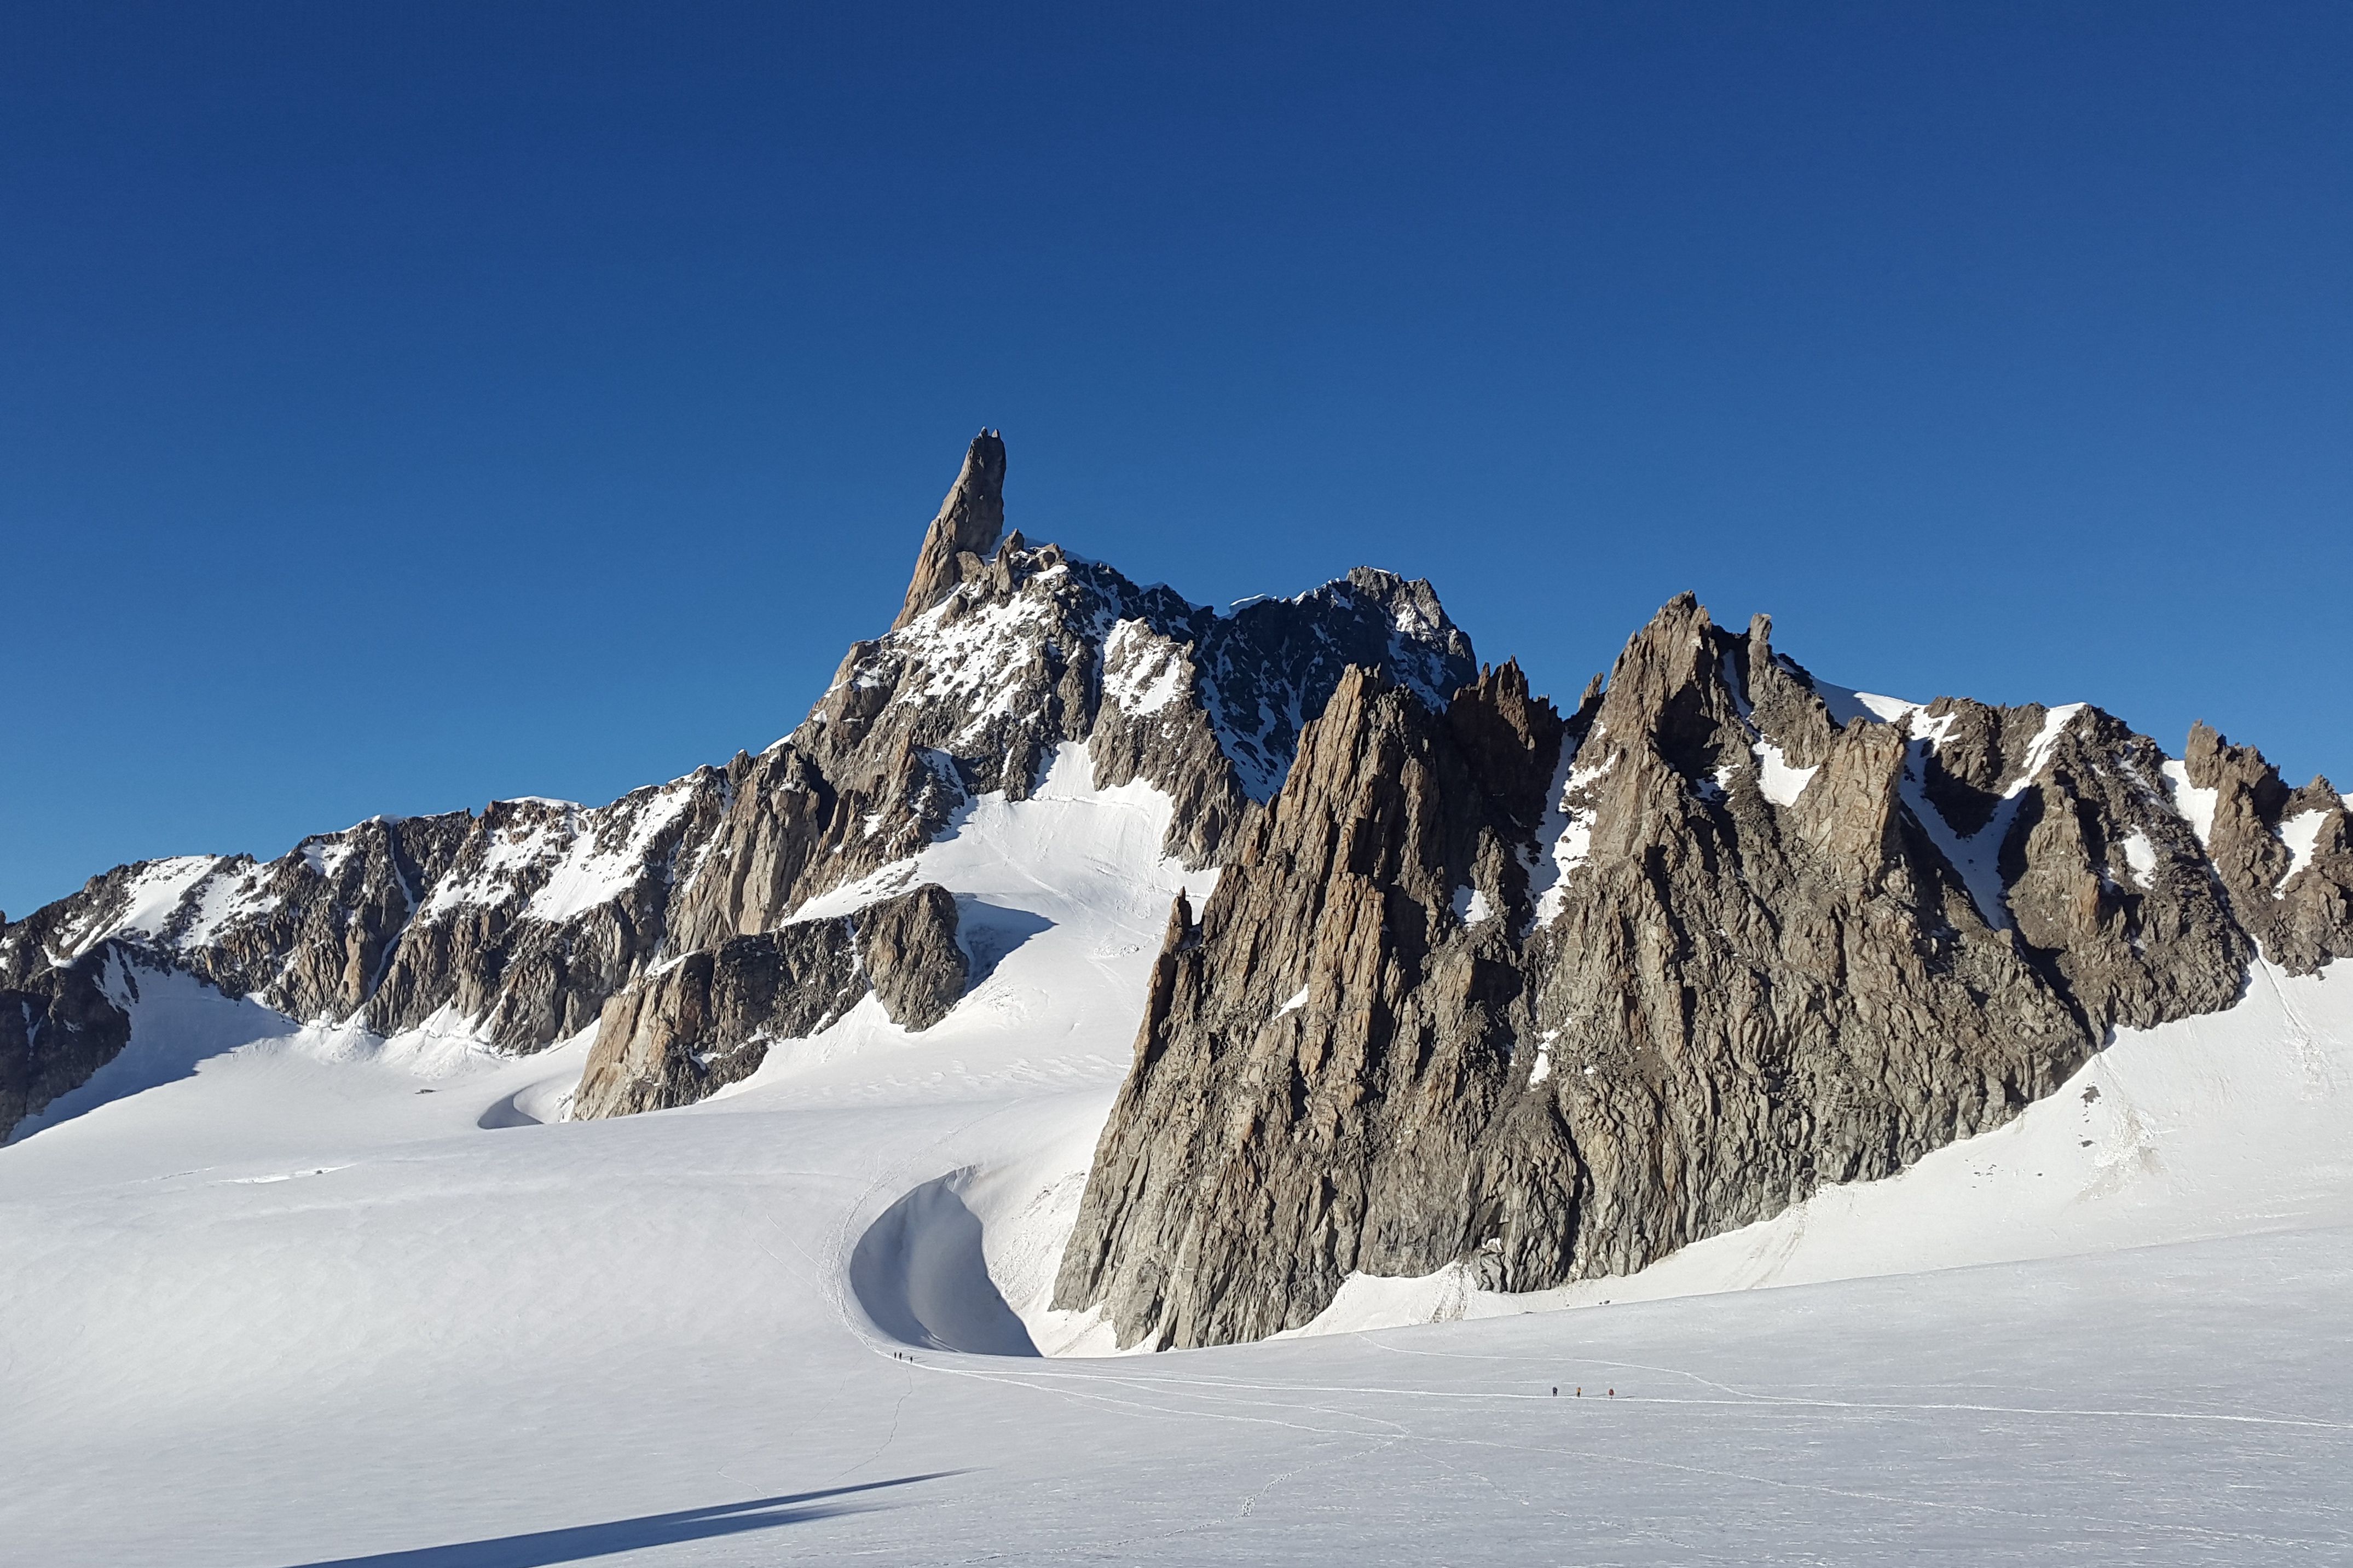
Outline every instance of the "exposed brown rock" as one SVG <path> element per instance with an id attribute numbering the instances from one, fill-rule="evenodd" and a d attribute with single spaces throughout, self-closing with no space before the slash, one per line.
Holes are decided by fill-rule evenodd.
<path id="1" fill-rule="evenodd" d="M 1367 678 L 1344 682 L 1195 924 L 1180 905 L 1156 973 L 1134 1068 L 1110 1118 L 1056 1289 L 1060 1308 L 1107 1307 L 1122 1342 L 1187 1345 L 1256 1337 L 1312 1320 L 1350 1272 L 1417 1276 L 1464 1258 L 1487 1286 L 1520 1290 L 1638 1268 L 1692 1240 L 1768 1215 L 1826 1183 L 1888 1175 L 1935 1147 L 1998 1124 L 2065 1079 L 2120 1025 L 2146 1025 L 2230 1005 L 2254 949 L 2163 784 L 2163 753 L 2105 713 L 1938 701 L 1901 724 L 1833 724 L 1809 676 L 1771 650 L 1767 622 L 1728 637 L 1686 595 L 1664 607 L 1565 725 L 1506 670 L 1460 692 L 1442 716 Z M 2251 849 L 2240 879 L 2271 896 L 2285 858 Z M 2284 805 L 2249 779 L 2240 816 L 2270 830 Z M 2336 897 L 2327 849 L 2295 879 L 2316 904 Z"/>
<path id="2" fill-rule="evenodd" d="M 691 953 L 623 989 L 607 1003 L 572 1110 L 583 1120 L 692 1104 L 758 1068 L 771 1040 L 809 1035 L 852 1006 L 869 989 L 856 964 L 853 934 L 848 921 L 833 920 L 788 926 Z"/>
<path id="3" fill-rule="evenodd" d="M 606 1004 L 571 1113 L 583 1121 L 691 1104 L 756 1070 L 773 1041 L 811 1036 L 845 1014 L 871 990 L 893 1021 L 918 1032 L 942 1020 L 964 993 L 967 964 L 957 942 L 957 909 L 951 893 L 927 883 L 846 917 L 794 923 L 688 953 L 624 987 Z"/>
<path id="4" fill-rule="evenodd" d="M 1471 1175 L 1504 1090 L 1512 1036 L 1525 1026 L 1525 1003 L 1509 931 L 1527 910 L 1525 868 L 1510 853 L 1512 825 L 1537 821 L 1561 724 L 1511 667 L 1486 674 L 1456 703 L 1451 724 L 1409 694 L 1354 670 L 1306 732 L 1292 779 L 1246 837 L 1194 927 L 1180 902 L 1154 977 L 1134 1069 L 1112 1116 L 1058 1288 L 1058 1300 L 1081 1307 L 1108 1296 L 1124 1343 L 1155 1334 L 1180 1345 L 1251 1337 L 1290 1325 L 1292 1302 L 1326 1300 L 1351 1268 L 1412 1273 L 1424 1257 L 1453 1258 L 1479 1220 Z M 1495 912 L 1466 927 L 1455 889 L 1475 889 Z"/>
<path id="5" fill-rule="evenodd" d="M 964 994 L 968 977 L 967 959 L 958 943 L 958 911 L 954 896 L 939 886 L 928 883 L 907 893 L 872 904 L 854 917 L 860 958 L 879 1001 L 893 1022 L 915 1031 L 927 1029 L 945 1016 Z"/>
<path id="6" fill-rule="evenodd" d="M 961 472 L 925 535 L 902 608 L 892 625 L 895 631 L 934 606 L 964 583 L 981 576 L 1002 532 L 1005 518 L 1003 489 L 1007 451 L 996 430 L 984 430 L 971 442 Z"/>
<path id="7" fill-rule="evenodd" d="M 2260 941 L 2265 955 L 2291 973 L 2307 973 L 2334 958 L 2353 954 L 2353 839 L 2344 802 L 2324 777 L 2291 792 L 2255 748 L 2235 746 L 2201 721 L 2190 731 L 2181 767 L 2191 787 L 2214 791 L 2206 851 L 2241 923 Z M 2291 826 L 2308 837 L 2309 854 L 2300 868 L 2287 840 Z"/>

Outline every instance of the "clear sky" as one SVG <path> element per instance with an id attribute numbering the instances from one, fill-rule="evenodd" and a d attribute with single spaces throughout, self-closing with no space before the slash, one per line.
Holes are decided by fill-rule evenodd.
<path id="1" fill-rule="evenodd" d="M 6 4 L 0 40 L 0 906 L 18 915 L 119 860 L 195 850 L 280 854 L 305 832 L 526 793 L 598 801 L 775 739 L 804 715 L 851 639 L 888 626 L 921 532 L 976 428 L 1004 429 L 1011 523 L 1208 602 L 1303 589 L 1363 562 L 1430 577 L 1485 658 L 1517 654 L 1543 688 L 1571 696 L 1661 601 L 1690 587 L 1727 624 L 1769 610 L 1781 647 L 1832 679 L 1915 698 L 2098 701 L 2177 750 L 2193 717 L 2352 787 L 2353 6 L 2263 4 L 1172 7 Z"/>

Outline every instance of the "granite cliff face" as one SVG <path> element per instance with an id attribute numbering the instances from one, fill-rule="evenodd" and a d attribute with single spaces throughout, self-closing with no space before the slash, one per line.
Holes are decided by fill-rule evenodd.
<path id="1" fill-rule="evenodd" d="M 289 1016 L 394 1036 L 428 1024 L 520 1053 L 600 1028 L 578 1108 L 597 1114 L 684 1102 L 720 1087 L 750 1047 L 869 986 L 907 1028 L 926 1028 L 955 1003 L 943 990 L 966 962 L 939 910 L 918 900 L 834 940 L 790 929 L 810 900 L 856 884 L 865 903 L 908 891 L 913 857 L 983 793 L 1026 799 L 1060 748 L 1084 747 L 1100 787 L 1147 780 L 1176 802 L 1168 849 L 1195 866 L 1216 862 L 1282 778 L 1301 731 L 1351 667 L 1375 667 L 1434 703 L 1473 673 L 1472 652 L 1426 584 L 1365 569 L 1293 600 L 1258 602 L 1222 615 L 1063 552 L 1004 536 L 1004 443 L 984 431 L 923 539 L 904 605 L 890 634 L 853 647 L 814 712 L 780 742 L 596 808 L 540 799 L 494 802 L 482 812 L 374 821 L 306 840 L 280 859 L 194 856 L 121 867 L 0 931 L 0 1136 L 104 1065 L 130 1037 L 132 997 L 117 960 L 185 973 Z M 773 964 L 826 999 L 811 1012 L 793 978 L 763 991 L 765 959 L 729 943 L 775 933 Z M 672 964 L 698 953 L 711 964 L 712 996 L 690 1003 Z M 723 1047 L 680 1023 L 707 1004 Z M 759 995 L 773 995 L 774 1017 L 752 1017 Z"/>
<path id="2" fill-rule="evenodd" d="M 1530 694 L 1515 667 L 1485 671 L 1440 710 L 1365 672 L 1342 682 L 1268 810 L 1253 818 L 1198 920 L 1180 903 L 1153 978 L 1133 1067 L 1106 1126 L 1057 1286 L 1058 1307 L 1106 1309 L 1124 1344 L 1194 1345 L 1254 1338 L 1310 1321 L 1351 1272 L 1416 1277 L 1463 1258 L 1487 1288 L 1520 1290 L 1636 1269 L 1690 1241 L 1771 1215 L 1826 1183 L 1880 1177 L 2052 1091 L 2120 1025 L 2144 1026 L 2231 1005 L 2257 952 L 2295 972 L 2353 952 L 2353 870 L 2345 806 L 2323 780 L 2290 793 L 2259 757 L 2199 730 L 2181 763 L 2097 709 L 1865 703 L 1774 653 L 1762 618 L 1743 637 L 1719 630 L 1687 595 L 1666 606 L 1567 719 Z"/>

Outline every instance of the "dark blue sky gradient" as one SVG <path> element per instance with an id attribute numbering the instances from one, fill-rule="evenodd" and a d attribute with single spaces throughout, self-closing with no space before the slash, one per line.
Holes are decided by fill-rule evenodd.
<path id="1" fill-rule="evenodd" d="M 6 5 L 0 18 L 0 480 L 6 710 L 0 731 L 0 906 L 20 914 L 115 861 L 186 850 L 281 852 L 304 832 L 525 793 L 598 800 L 775 739 L 801 718 L 850 640 L 888 625 L 921 531 L 976 427 L 1004 428 L 1012 523 L 1208 602 L 1303 589 L 1363 561 L 1431 577 L 1480 649 L 1569 696 L 1666 597 L 1690 587 L 1727 624 L 1769 610 L 1782 647 L 1831 679 L 1907 696 L 2099 701 L 2176 749 L 2193 717 L 2353 785 L 2347 607 L 2353 566 L 2353 10 L 2338 5 L 1175 8 L 430 5 Z"/>

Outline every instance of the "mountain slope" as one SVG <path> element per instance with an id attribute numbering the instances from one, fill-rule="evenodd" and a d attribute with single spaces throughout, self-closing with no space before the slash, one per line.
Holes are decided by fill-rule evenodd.
<path id="1" fill-rule="evenodd" d="M 25 1562 L 248 1565 L 620 1561 L 714 1565 L 775 1561 L 1287 1563 L 1350 1552 L 1375 1560 L 1865 1564 L 1941 1555 L 1975 1563 L 2293 1563 L 2341 1559 L 2353 1542 L 2338 1498 L 2353 1447 L 2353 1379 L 2335 1348 L 2353 1259 L 2353 1180 L 2290 1164 L 2341 1129 L 2353 1084 L 2353 1006 L 2335 972 L 2279 982 L 2291 1013 L 2233 1011 L 2165 1031 L 2180 1092 L 2150 1096 L 2133 1042 L 2102 1097 L 2159 1115 L 2225 1108 L 2211 1129 L 2147 1128 L 2162 1169 L 2122 1147 L 2100 1193 L 2005 1145 L 2046 1116 L 2083 1125 L 2077 1088 L 1945 1152 L 1989 1184 L 1937 1181 L 1926 1207 L 1903 1178 L 1820 1193 L 1793 1257 L 1855 1202 L 1883 1252 L 1840 1245 L 1842 1271 L 1907 1273 L 1778 1290 L 1629 1304 L 1691 1258 L 1711 1266 L 1683 1290 L 1756 1279 L 1702 1256 L 1750 1232 L 1707 1241 L 1639 1278 L 1572 1288 L 1559 1312 L 1485 1298 L 1513 1317 L 1136 1358 L 1041 1359 L 970 1333 L 993 1293 L 1050 1349 L 1063 1323 L 1030 1306 L 1080 1188 L 1175 891 L 1211 880 L 1157 856 L 1171 814 L 1148 784 L 1093 791 L 1084 750 L 1066 746 L 1027 800 L 988 796 L 920 857 L 917 880 L 1029 919 L 1028 931 L 941 1025 L 909 1035 L 869 1001 L 709 1101 L 659 1115 L 554 1122 L 586 1043 L 522 1058 L 340 1056 L 318 1039 L 256 1043 L 0 1151 L 0 1531 Z M 142 988 L 140 1025 L 233 1006 L 185 976 Z M 2005 1205 L 2042 1172 L 2059 1188 L 2013 1225 Z M 2075 1228 L 2051 1238 L 2038 1221 L 2063 1207 Z"/>
<path id="2" fill-rule="evenodd" d="M 1475 669 L 1471 647 L 1426 584 L 1365 569 L 1292 600 L 1257 602 L 1224 616 L 1057 549 L 1002 539 L 1004 447 L 984 431 L 926 535 L 901 621 L 885 637 L 854 646 L 808 719 L 777 744 L 595 808 L 541 799 L 495 802 L 481 813 L 375 821 L 305 840 L 279 860 L 198 856 L 121 867 L 0 931 L 0 1135 L 87 1079 L 129 1040 L 125 965 L 194 975 L 231 998 L 249 997 L 297 1022 L 348 1023 L 385 1037 L 428 1028 L 512 1052 L 537 1051 L 597 1026 L 608 1003 L 659 966 L 786 927 L 810 900 L 908 862 L 984 794 L 1024 799 L 1064 743 L 1085 745 L 1100 785 L 1145 781 L 1177 802 L 1168 848 L 1194 866 L 1211 865 L 1286 771 L 1300 731 L 1351 666 L 1377 667 L 1437 702 Z M 649 1109 L 701 1097 L 756 1064 L 761 1040 L 825 1016 L 788 1007 L 773 1018 L 734 1006 L 722 1035 L 616 1025 L 616 1039 L 594 1060 L 584 1113 Z"/>

